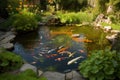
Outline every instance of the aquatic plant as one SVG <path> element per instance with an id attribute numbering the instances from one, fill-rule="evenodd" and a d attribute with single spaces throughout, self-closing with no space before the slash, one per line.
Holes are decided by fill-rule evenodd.
<path id="1" fill-rule="evenodd" d="M 119 69 L 120 65 L 120 54 L 119 54 L 114 51 L 111 52 L 109 49 L 104 49 L 106 50 L 99 50 L 93 51 L 91 55 L 84 61 L 81 63 L 80 64 L 79 69 L 82 74 L 85 78 L 87 78 L 91 80 L 108 80 L 108 79 L 112 80 L 116 79 L 120 79 L 120 67 Z"/>

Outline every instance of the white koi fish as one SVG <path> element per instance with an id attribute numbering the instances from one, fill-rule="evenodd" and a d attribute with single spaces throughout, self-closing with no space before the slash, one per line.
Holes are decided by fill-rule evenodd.
<path id="1" fill-rule="evenodd" d="M 78 57 L 77 57 L 69 61 L 68 61 L 67 65 L 69 65 L 75 62 L 81 58 L 85 58 L 82 56 Z"/>

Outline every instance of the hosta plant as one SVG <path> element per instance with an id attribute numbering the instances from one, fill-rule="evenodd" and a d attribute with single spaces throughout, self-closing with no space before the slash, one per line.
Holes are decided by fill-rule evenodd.
<path id="1" fill-rule="evenodd" d="M 84 77 L 90 80 L 115 80 L 115 79 L 119 80 L 120 78 L 120 54 L 115 52 L 116 51 L 112 51 L 111 53 L 111 51 L 107 49 L 105 50 L 97 50 L 91 53 L 91 54 L 86 60 L 81 63 L 80 64 L 79 68 L 80 72 L 83 76 Z"/>

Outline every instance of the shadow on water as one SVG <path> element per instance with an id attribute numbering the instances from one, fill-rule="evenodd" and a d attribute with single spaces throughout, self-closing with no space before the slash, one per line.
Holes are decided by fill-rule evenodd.
<path id="1" fill-rule="evenodd" d="M 52 70 L 56 71 L 63 72 L 67 70 L 77 69 L 78 66 L 80 62 L 87 58 L 89 51 L 96 49 L 104 49 L 105 46 L 109 46 L 109 45 L 105 39 L 105 34 L 103 34 L 101 30 L 94 30 L 90 27 L 52 27 L 42 26 L 44 27 L 40 27 L 38 31 L 29 33 L 24 35 L 19 35 L 17 36 L 15 42 L 16 40 L 14 52 L 22 56 L 24 60 L 33 65 L 34 65 L 43 70 Z"/>

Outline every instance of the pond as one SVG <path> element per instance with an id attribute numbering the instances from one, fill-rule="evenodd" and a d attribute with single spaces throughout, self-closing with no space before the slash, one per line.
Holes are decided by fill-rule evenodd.
<path id="1" fill-rule="evenodd" d="M 37 31 L 26 33 L 28 34 L 17 35 L 16 39 L 15 40 L 14 52 L 17 54 L 21 55 L 24 60 L 29 63 L 36 66 L 44 71 L 49 70 L 53 71 L 64 72 L 78 68 L 79 63 L 86 59 L 86 58 L 90 53 L 90 51 L 98 49 L 104 49 L 106 45 L 107 46 L 110 46 L 108 41 L 105 39 L 105 35 L 106 35 L 102 30 L 98 29 L 99 30 L 91 28 L 93 27 L 87 26 L 78 27 L 76 26 L 71 26 L 55 27 L 41 26 Z"/>

